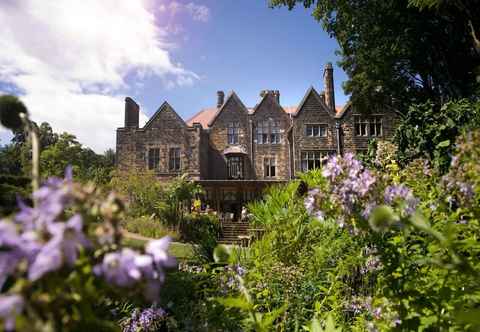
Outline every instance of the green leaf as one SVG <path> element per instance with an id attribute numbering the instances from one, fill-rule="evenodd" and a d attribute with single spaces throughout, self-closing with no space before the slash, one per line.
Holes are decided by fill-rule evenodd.
<path id="1" fill-rule="evenodd" d="M 221 304 L 226 307 L 231 308 L 236 308 L 247 311 L 253 309 L 253 306 L 244 299 L 239 297 L 230 297 L 226 298 L 219 298 L 215 299 Z"/>
<path id="2" fill-rule="evenodd" d="M 445 140 L 437 144 L 437 148 L 439 148 L 448 147 L 450 144 L 450 140 L 448 139 L 446 140 Z"/>

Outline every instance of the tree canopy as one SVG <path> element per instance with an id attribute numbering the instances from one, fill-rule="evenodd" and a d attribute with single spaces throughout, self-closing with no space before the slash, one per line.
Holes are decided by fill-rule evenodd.
<path id="1" fill-rule="evenodd" d="M 291 9 L 298 4 L 314 8 L 313 15 L 323 26 L 326 31 L 336 38 L 340 46 L 339 53 L 342 57 L 339 64 L 346 72 L 349 78 L 344 85 L 346 93 L 351 94 L 352 101 L 359 109 L 370 110 L 380 107 L 391 107 L 404 113 L 411 104 L 422 103 L 428 100 L 443 104 L 449 100 L 472 96 L 478 91 L 480 72 L 480 49 L 477 36 L 480 29 L 480 2 L 476 0 L 443 1 L 437 0 L 413 0 L 409 1 L 387 0 L 341 0 L 337 1 L 317 0 L 270 0 L 270 6 L 287 6 Z"/>

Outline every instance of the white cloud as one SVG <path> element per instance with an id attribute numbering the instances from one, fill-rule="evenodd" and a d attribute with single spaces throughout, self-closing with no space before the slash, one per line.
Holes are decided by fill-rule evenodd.
<path id="1" fill-rule="evenodd" d="M 186 7 L 187 11 L 191 14 L 193 19 L 199 21 L 203 22 L 207 22 L 210 18 L 210 13 L 209 8 L 203 5 L 198 5 L 192 2 L 191 2 L 186 5 Z"/>
<path id="2" fill-rule="evenodd" d="M 48 121 L 55 130 L 73 132 L 82 143 L 100 152 L 115 145 L 115 128 L 123 125 L 124 96 L 131 86 L 138 87 L 135 81 L 140 81 L 151 75 L 159 76 L 167 86 L 189 85 L 198 79 L 197 75 L 183 68 L 172 60 L 169 51 L 172 46 L 168 41 L 168 31 L 155 25 L 152 0 L 70 0 L 54 1 L 32 0 L 0 0 L 0 50 L 0 81 L 13 85 L 22 92 L 22 99 L 30 110 L 33 120 L 39 122 Z M 136 79 L 126 82 L 127 75 Z"/>
<path id="3" fill-rule="evenodd" d="M 199 4 L 192 2 L 187 3 L 183 3 L 176 1 L 172 1 L 168 4 L 164 4 L 160 5 L 156 8 L 158 11 L 167 12 L 169 13 L 170 17 L 173 17 L 180 14 L 188 14 L 193 20 L 201 22 L 208 22 L 210 18 L 210 10 L 207 6 Z"/>

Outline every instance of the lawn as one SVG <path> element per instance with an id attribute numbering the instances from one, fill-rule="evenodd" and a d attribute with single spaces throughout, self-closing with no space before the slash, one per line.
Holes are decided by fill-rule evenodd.
<path id="1" fill-rule="evenodd" d="M 191 260 L 194 256 L 193 248 L 191 244 L 176 242 L 172 242 L 169 248 L 169 254 L 175 257 L 180 260 Z M 145 240 L 125 236 L 123 240 L 123 244 L 130 247 L 139 249 L 144 247 L 144 246 L 147 241 Z"/>

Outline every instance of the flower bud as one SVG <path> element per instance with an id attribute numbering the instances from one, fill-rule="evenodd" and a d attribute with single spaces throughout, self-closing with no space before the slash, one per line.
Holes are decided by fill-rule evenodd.
<path id="1" fill-rule="evenodd" d="M 23 103 L 16 97 L 11 95 L 0 96 L 0 121 L 2 125 L 9 129 L 13 130 L 17 130 L 22 128 L 22 123 L 21 114 L 28 114 L 27 109 Z"/>
<path id="2" fill-rule="evenodd" d="M 369 220 L 369 224 L 373 230 L 378 232 L 385 230 L 391 226 L 399 221 L 399 217 L 395 213 L 391 207 L 386 205 L 382 205 L 374 209 L 370 216 Z"/>

